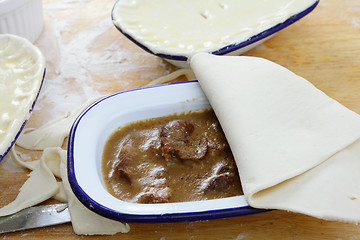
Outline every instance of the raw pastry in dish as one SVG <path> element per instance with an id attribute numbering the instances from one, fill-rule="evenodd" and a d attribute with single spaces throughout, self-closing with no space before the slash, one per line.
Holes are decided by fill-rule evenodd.
<path id="1" fill-rule="evenodd" d="M 45 71 L 45 58 L 38 48 L 25 39 L 13 35 L 5 34 L 0 36 L 0 94 L 1 98 L 0 105 L 0 162 L 10 149 L 29 117 L 41 87 Z"/>
<path id="2" fill-rule="evenodd" d="M 258 208 L 280 209 L 303 213 L 322 219 L 358 223 L 360 218 L 360 116 L 329 97 L 315 87 L 309 82 L 277 64 L 261 58 L 240 56 L 222 57 L 201 53 L 192 58 L 190 64 L 218 117 L 232 150 L 237 163 L 244 192 L 249 205 Z"/>
<path id="3" fill-rule="evenodd" d="M 184 0 L 180 1 L 158 0 L 149 1 L 145 0 L 118 0 L 114 7 L 112 15 L 114 24 L 124 33 L 129 36 L 145 48 L 156 54 L 162 54 L 188 57 L 200 51 L 212 52 L 217 51 L 221 54 L 220 49 L 227 51 L 223 48 L 232 44 L 238 44 L 279 24 L 284 22 L 293 16 L 302 12 L 317 3 L 317 0 L 273 0 L 269 1 L 227 0 L 217 0 L 213 1 L 203 0 Z M 302 16 L 307 14 L 303 12 Z M 291 20 L 295 21 L 299 18 Z"/>

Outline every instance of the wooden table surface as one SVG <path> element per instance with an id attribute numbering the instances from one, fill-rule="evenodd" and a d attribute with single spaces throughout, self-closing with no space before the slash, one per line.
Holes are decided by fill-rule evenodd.
<path id="1" fill-rule="evenodd" d="M 114 0 L 71 1 L 51 0 L 44 0 L 45 27 L 40 39 L 35 43 L 42 51 L 47 59 L 47 72 L 44 85 L 34 111 L 26 127 L 38 127 L 42 124 L 70 112 L 86 100 L 99 95 L 116 92 L 145 85 L 152 80 L 177 69 L 164 61 L 145 52 L 137 47 L 120 34 L 111 23 L 110 15 Z M 263 44 L 244 54 L 266 58 L 284 66 L 313 83 L 317 87 L 355 112 L 360 113 L 360 0 L 321 0 L 316 9 L 298 22 L 283 30 Z M 210 221 L 154 224 L 130 224 L 132 230 L 127 234 L 117 234 L 113 236 L 79 236 L 73 233 L 71 224 L 67 224 L 45 228 L 0 235 L 0 239 L 16 239 L 20 237 L 24 239 L 78 239 L 83 238 L 118 239 L 270 239 L 360 239 L 360 227 L 356 225 L 336 222 L 329 222 L 298 214 L 277 210 L 258 214 Z M 15 198 L 20 187 L 27 178 L 28 171 L 12 165 L 8 155 L 0 164 L 0 206 L 4 206 Z M 41 152 L 23 151 L 23 159 L 28 160 L 36 158 Z M 45 203 L 55 202 L 50 200 Z"/>

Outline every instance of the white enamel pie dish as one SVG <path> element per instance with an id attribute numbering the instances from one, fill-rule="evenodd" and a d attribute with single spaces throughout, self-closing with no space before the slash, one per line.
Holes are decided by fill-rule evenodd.
<path id="1" fill-rule="evenodd" d="M 9 34 L 0 34 L 0 94 L 1 98 L 0 105 L 0 162 L 10 150 L 24 127 L 31 114 L 43 83 L 45 74 L 45 59 L 41 51 L 30 42 L 24 38 Z"/>
<path id="2" fill-rule="evenodd" d="M 229 217 L 257 213 L 265 210 L 251 208 L 247 203 L 244 196 L 239 196 L 220 199 L 192 202 L 149 204 L 141 204 L 124 202 L 111 195 L 105 188 L 101 171 L 101 163 L 103 147 L 110 134 L 119 127 L 130 122 L 177 113 L 206 109 L 211 107 L 208 102 L 198 83 L 194 81 L 181 83 L 169 84 L 131 90 L 114 94 L 104 98 L 93 104 L 81 114 L 75 122 L 70 133 L 68 143 L 68 178 L 73 191 L 79 200 L 89 209 L 107 218 L 127 222 L 162 222 L 202 220 Z"/>
<path id="3" fill-rule="evenodd" d="M 175 1 L 156 0 L 152 1 L 140 0 L 117 0 L 112 11 L 112 19 L 116 28 L 130 40 L 146 51 L 159 57 L 163 58 L 177 67 L 188 68 L 187 60 L 199 52 L 206 52 L 218 55 L 239 55 L 251 49 L 265 41 L 276 33 L 299 20 L 311 12 L 317 5 L 320 0 L 280 0 L 264 1 L 256 0 L 252 1 L 242 0 L 221 0 L 209 1 L 205 0 L 193 1 L 189 0 Z"/>

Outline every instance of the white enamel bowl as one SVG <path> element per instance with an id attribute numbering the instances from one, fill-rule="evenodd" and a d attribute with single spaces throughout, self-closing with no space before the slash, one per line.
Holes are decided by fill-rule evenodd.
<path id="1" fill-rule="evenodd" d="M 211 107 L 208 102 L 197 81 L 163 85 L 120 92 L 104 98 L 95 103 L 82 113 L 75 122 L 70 133 L 68 145 L 68 175 L 70 184 L 74 193 L 83 204 L 91 210 L 101 215 L 115 220 L 127 222 L 155 222 L 188 221 L 230 217 L 255 213 L 265 211 L 249 207 L 244 196 L 239 196 L 220 199 L 193 202 L 150 204 L 141 204 L 124 202 L 112 196 L 105 188 L 101 171 L 101 161 L 104 144 L 111 133 L 119 127 L 133 121 L 195 110 L 207 109 Z"/>
<path id="2" fill-rule="evenodd" d="M 43 83 L 45 74 L 45 58 L 39 49 L 26 39 L 12 34 L 0 34 L 0 95 L 2 98 L 0 101 L 0 161 L 3 159 L 13 146 L 18 138 L 31 114 L 37 99 Z"/>
<path id="3" fill-rule="evenodd" d="M 318 4 L 319 0 L 315 0 L 313 4 L 305 9 L 303 9 L 297 13 L 291 16 L 284 21 L 274 25 L 260 32 L 256 32 L 251 36 L 245 40 L 238 41 L 222 47 L 218 49 L 209 51 L 207 52 L 217 55 L 239 55 L 257 46 L 265 41 L 281 30 L 296 22 L 311 12 Z M 162 58 L 174 65 L 181 68 L 189 68 L 188 57 L 184 55 L 179 55 L 169 54 L 166 47 L 160 48 L 158 51 L 154 52 L 148 44 L 148 43 L 137 40 L 137 36 L 132 33 L 129 33 L 128 29 L 121 27 L 117 20 L 115 12 L 121 0 L 117 0 L 113 8 L 112 13 L 112 19 L 115 27 L 125 36 L 141 48 L 146 51 L 152 54 Z M 195 51 L 193 55 L 196 53 Z"/>

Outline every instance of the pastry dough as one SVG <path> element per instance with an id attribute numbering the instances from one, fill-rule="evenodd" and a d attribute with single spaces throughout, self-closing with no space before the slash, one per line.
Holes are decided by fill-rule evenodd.
<path id="1" fill-rule="evenodd" d="M 33 45 L 27 40 L 23 38 L 8 34 L 4 34 L 0 36 L 0 94 L 1 98 L 0 105 L 0 160 L 9 151 L 24 123 L 29 117 L 35 101 L 41 87 L 42 82 L 45 69 L 45 61 L 44 57 L 38 48 Z"/>
<path id="2" fill-rule="evenodd" d="M 191 69 L 179 69 L 169 74 L 158 78 L 145 85 L 145 87 L 149 86 L 158 85 L 172 81 L 181 76 L 185 76 L 188 81 L 195 80 L 197 79 Z"/>
<path id="3" fill-rule="evenodd" d="M 60 177 L 60 162 L 61 158 L 66 158 L 66 151 L 65 151 L 59 147 L 55 147 L 51 148 L 46 148 L 40 160 L 24 161 L 20 159 L 15 149 L 16 148 L 12 148 L 10 152 L 11 153 L 11 157 L 15 163 L 22 167 L 27 168 L 34 171 L 37 167 L 38 168 L 41 161 L 44 161 L 45 165 L 52 173 L 55 177 Z M 67 202 L 67 200 L 62 182 L 57 182 L 58 186 L 58 190 L 55 195 L 51 196 L 51 198 L 55 199 L 62 202 Z M 52 182 L 52 177 L 50 177 L 49 181 Z M 29 199 L 34 196 L 28 196 Z M 39 202 L 33 204 L 41 203 Z"/>
<path id="4" fill-rule="evenodd" d="M 360 117 L 316 88 L 309 82 L 275 63 L 260 58 L 240 56 L 232 57 L 222 57 L 201 53 L 191 59 L 190 64 L 218 117 L 236 159 L 245 195 L 249 204 L 258 208 L 283 209 L 306 214 L 324 219 L 358 223 L 360 219 L 360 139 Z"/>

